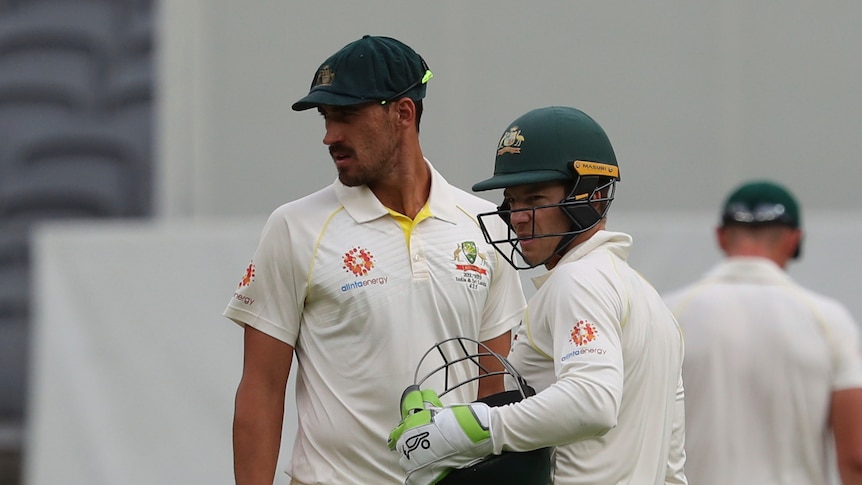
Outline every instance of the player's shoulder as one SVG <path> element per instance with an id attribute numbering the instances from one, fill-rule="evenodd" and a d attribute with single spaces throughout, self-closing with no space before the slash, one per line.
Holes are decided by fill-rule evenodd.
<path id="1" fill-rule="evenodd" d="M 603 294 L 616 294 L 624 285 L 624 277 L 620 272 L 621 266 L 610 261 L 607 255 L 594 251 L 577 258 L 561 261 L 553 270 L 546 283 L 564 293 L 573 289 L 586 293 Z M 624 262 L 622 266 L 626 266 Z"/>
<path id="2" fill-rule="evenodd" d="M 673 288 L 662 293 L 662 298 L 670 305 L 675 304 L 698 290 L 699 286 L 699 282 Z"/>
<path id="3" fill-rule="evenodd" d="M 805 295 L 805 299 L 808 304 L 813 307 L 813 311 L 827 322 L 838 325 L 851 323 L 855 326 L 855 320 L 848 308 L 844 303 L 835 298 L 802 285 L 796 284 L 797 291 Z"/>
<path id="4" fill-rule="evenodd" d="M 699 278 L 687 284 L 675 287 L 660 293 L 661 298 L 674 314 L 679 318 L 682 314 L 687 313 L 692 307 L 704 309 L 705 308 L 721 308 L 725 303 L 728 297 L 714 284 L 715 282 L 707 278 Z"/>
<path id="5" fill-rule="evenodd" d="M 439 190 L 446 193 L 446 196 L 452 199 L 457 206 L 469 213 L 474 215 L 478 213 L 496 210 L 496 205 L 484 198 L 476 194 L 463 189 L 453 184 L 439 171 L 429 162 L 427 162 L 432 172 L 432 184 Z M 432 192 L 436 190 L 433 186 Z"/>
<path id="6" fill-rule="evenodd" d="M 294 200 L 284 203 L 272 211 L 272 216 L 305 216 L 309 215 L 330 212 L 335 208 L 339 207 L 340 205 L 333 186 L 331 185 L 322 188 L 314 192 Z"/>
<path id="7" fill-rule="evenodd" d="M 494 211 L 497 207 L 495 204 L 488 200 L 477 195 L 452 185 L 450 185 L 452 195 L 458 205 L 473 213 Z"/>
<path id="8" fill-rule="evenodd" d="M 284 203 L 272 211 L 267 219 L 265 232 L 274 231 L 278 233 L 288 232 L 293 233 L 298 231 L 304 233 L 318 231 L 333 212 L 339 209 L 341 205 L 331 185 L 297 199 Z"/>

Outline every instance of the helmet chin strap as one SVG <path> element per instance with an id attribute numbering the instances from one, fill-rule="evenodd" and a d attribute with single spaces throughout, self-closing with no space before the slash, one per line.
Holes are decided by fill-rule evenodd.
<path id="1" fill-rule="evenodd" d="M 569 246 L 579 234 L 572 233 L 562 236 L 562 237 L 556 248 L 551 256 L 545 260 L 546 264 L 554 255 L 558 255 L 561 259 L 567 251 Z M 573 222 L 571 225 L 572 232 L 575 230 Z"/>
<path id="2" fill-rule="evenodd" d="M 569 229 L 569 233 L 562 236 L 554 252 L 540 264 L 545 264 L 556 255 L 562 258 L 567 251 L 570 245 L 578 235 L 593 227 L 598 222 L 599 218 L 592 224 L 585 228 L 583 226 L 567 208 L 565 205 L 561 205 L 560 209 L 570 221 Z M 577 200 L 576 194 L 580 180 L 574 184 L 566 198 L 560 203 L 563 204 L 569 200 Z M 597 184 L 597 181 L 591 183 L 587 182 L 588 190 L 586 192 L 590 197 Z"/>
<path id="3" fill-rule="evenodd" d="M 593 179 L 584 184 L 576 184 L 573 188 L 568 190 L 568 195 L 558 203 L 544 207 L 557 206 L 569 221 L 569 231 L 561 234 L 555 234 L 535 235 L 535 219 L 533 219 L 532 238 L 560 236 L 560 239 L 552 252 L 544 259 L 535 263 L 528 261 L 519 245 L 520 239 L 511 224 L 511 208 L 504 203 L 497 207 L 497 211 L 479 215 L 479 221 L 486 239 L 507 262 L 517 269 L 531 269 L 543 265 L 547 267 L 550 261 L 556 257 L 562 258 L 579 235 L 592 229 L 603 220 L 612 199 L 599 196 L 595 201 L 599 179 Z M 505 222 L 508 228 L 508 238 L 494 242 L 485 228 L 483 217 L 492 215 L 499 217 Z M 597 210 L 593 203 L 605 203 L 602 211 Z M 502 249 L 497 244 L 508 243 L 508 251 Z M 601 190 L 606 190 L 613 182 L 602 185 Z M 524 265 L 516 262 L 516 254 Z M 584 195 L 580 198 L 576 197 L 576 192 Z M 537 208 L 533 207 L 533 218 Z M 555 260 L 551 267 L 557 265 Z M 579 185 L 583 190 L 577 190 Z M 531 209 L 527 208 L 519 211 Z"/>

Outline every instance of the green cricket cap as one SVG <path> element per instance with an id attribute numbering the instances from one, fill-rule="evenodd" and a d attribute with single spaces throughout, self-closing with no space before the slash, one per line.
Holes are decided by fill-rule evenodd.
<path id="1" fill-rule="evenodd" d="M 724 203 L 722 211 L 722 225 L 739 224 L 764 225 L 769 224 L 784 225 L 799 229 L 801 223 L 798 203 L 792 194 L 784 187 L 774 182 L 762 180 L 744 183 L 731 192 Z"/>
<path id="2" fill-rule="evenodd" d="M 515 119 L 504 131 L 497 146 L 495 159 L 494 174 L 491 178 L 478 182 L 471 187 L 473 191 L 483 191 L 541 182 L 577 180 L 580 175 L 599 175 L 620 179 L 617 159 L 607 134 L 594 119 L 579 109 L 563 106 L 550 106 L 532 110 Z"/>
<path id="3" fill-rule="evenodd" d="M 300 111 L 325 105 L 338 106 L 346 106 L 372 102 L 385 102 L 404 97 L 416 100 L 424 98 L 426 93 L 426 84 L 432 75 L 425 61 L 410 47 L 394 38 L 379 36 L 364 35 L 361 39 L 351 42 L 323 62 L 317 70 L 312 81 L 309 94 L 292 105 L 293 110 Z"/>

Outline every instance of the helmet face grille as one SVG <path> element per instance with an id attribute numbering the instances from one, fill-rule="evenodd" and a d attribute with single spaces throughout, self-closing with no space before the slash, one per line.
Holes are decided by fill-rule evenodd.
<path id="1" fill-rule="evenodd" d="M 426 382 L 433 381 L 442 383 L 442 389 L 437 393 L 441 397 L 447 393 L 471 382 L 501 374 L 514 380 L 517 389 L 506 391 L 483 398 L 478 400 L 494 407 L 514 403 L 536 394 L 506 358 L 492 351 L 482 343 L 466 337 L 456 337 L 439 342 L 425 353 L 418 363 L 413 384 L 427 389 Z M 527 452 L 504 452 L 499 455 L 494 455 L 469 467 L 453 470 L 437 484 L 441 485 L 475 485 L 490 484 L 549 485 L 551 479 L 552 459 L 552 448 L 543 448 Z M 479 363 L 480 357 L 493 357 L 502 365 L 503 371 L 493 371 L 485 368 Z M 460 377 L 464 366 L 477 366 L 481 373 L 476 377 Z M 420 373 L 430 367 L 430 371 L 420 377 Z"/>
<path id="2" fill-rule="evenodd" d="M 530 269 L 545 264 L 556 254 L 562 254 L 570 243 L 576 236 L 593 228 L 606 216 L 616 192 L 616 180 L 608 177 L 580 176 L 567 197 L 556 204 L 512 210 L 505 204 L 499 206 L 497 211 L 479 214 L 477 217 L 486 242 L 492 245 L 503 258 L 516 269 Z M 519 244 L 523 237 L 519 237 L 510 223 L 512 213 L 530 212 L 530 220 L 535 224 L 526 239 L 561 237 L 555 253 L 551 253 L 544 260 L 527 262 Z M 537 234 L 535 230 L 536 210 L 559 207 L 570 221 L 569 230 L 555 233 Z M 487 217 L 500 217 L 508 226 L 508 234 L 502 238 L 494 238 L 488 230 Z"/>
<path id="3" fill-rule="evenodd" d="M 481 342 L 467 337 L 454 337 L 439 342 L 426 352 L 420 360 L 414 374 L 414 385 L 423 388 L 432 388 L 441 399 L 450 392 L 463 386 L 476 383 L 480 380 L 502 375 L 517 387 L 516 391 L 521 398 L 527 397 L 531 392 L 523 378 L 505 358 L 491 350 Z M 493 369 L 486 368 L 481 361 L 485 358 L 492 358 L 500 364 Z"/>

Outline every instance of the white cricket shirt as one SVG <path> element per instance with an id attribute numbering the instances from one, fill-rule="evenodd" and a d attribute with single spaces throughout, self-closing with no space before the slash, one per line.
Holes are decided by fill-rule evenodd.
<path id="1" fill-rule="evenodd" d="M 746 483 L 762 485 L 783 484 L 827 484 L 827 459 L 828 421 L 831 393 L 837 390 L 862 387 L 862 361 L 858 326 L 842 304 L 798 286 L 779 266 L 764 258 L 734 257 L 721 262 L 696 283 L 665 296 L 683 329 L 686 341 L 686 352 L 683 371 L 686 389 L 687 473 L 692 482 L 700 485 Z"/>
<path id="2" fill-rule="evenodd" d="M 538 392 L 536 396 L 492 412 L 492 436 L 496 453 L 503 450 L 521 451 L 557 444 L 554 485 L 591 484 L 641 484 L 686 483 L 683 471 L 683 395 L 681 385 L 683 341 L 676 321 L 654 288 L 626 263 L 632 238 L 624 233 L 601 231 L 569 251 L 552 271 L 534 279 L 538 289 L 528 304 L 528 317 L 521 326 L 509 358 L 513 365 Z"/>
<path id="3" fill-rule="evenodd" d="M 403 484 L 404 474 L 398 464 L 398 454 L 387 449 L 388 433 L 400 422 L 400 395 L 413 382 L 417 362 L 430 347 L 448 337 L 463 336 L 482 341 L 492 339 L 515 327 L 523 316 L 525 302 L 518 275 L 485 241 L 474 214 L 496 210 L 491 203 L 449 185 L 432 167 L 432 182 L 428 205 L 431 214 L 406 232 L 367 187 L 347 187 L 336 180 L 333 185 L 275 210 L 264 227 L 258 248 L 224 315 L 242 325 L 249 325 L 295 347 L 297 371 L 296 402 L 299 425 L 288 473 L 299 482 L 329 484 Z M 475 386 L 466 386 L 446 396 L 461 402 L 475 400 Z M 442 390 L 441 382 L 429 382 L 424 386 Z M 494 230 L 506 231 L 501 219 Z"/>

